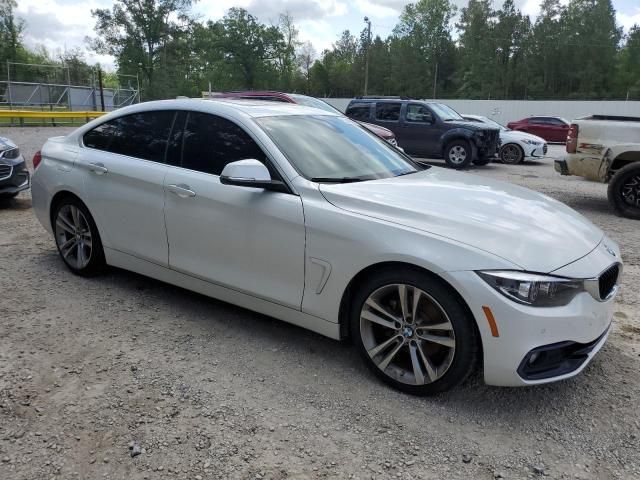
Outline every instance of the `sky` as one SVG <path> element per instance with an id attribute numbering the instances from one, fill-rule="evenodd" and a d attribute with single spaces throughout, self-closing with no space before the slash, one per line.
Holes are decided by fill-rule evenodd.
<path id="1" fill-rule="evenodd" d="M 348 29 L 356 35 L 365 27 L 364 16 L 368 16 L 372 23 L 372 35 L 388 36 L 397 22 L 400 13 L 405 5 L 412 2 L 406 0 L 198 0 L 191 11 L 202 21 L 220 19 L 230 7 L 236 6 L 245 8 L 264 23 L 276 23 L 279 13 L 287 11 L 292 15 L 298 28 L 301 40 L 311 42 L 318 53 L 332 45 L 342 31 Z M 111 8 L 114 0 L 18 0 L 17 15 L 25 21 L 24 41 L 30 48 L 42 44 L 51 52 L 80 48 L 90 63 L 100 62 L 106 69 L 114 69 L 113 58 L 90 51 L 86 48 L 85 38 L 94 36 L 95 23 L 90 10 L 98 8 Z M 613 0 L 618 22 L 626 32 L 636 23 L 640 25 L 640 2 L 636 0 Z M 540 0 L 515 0 L 516 6 L 533 18 L 538 14 Z M 467 0 L 451 0 L 459 6 L 466 6 Z M 493 0 L 497 9 L 503 0 Z M 565 4 L 569 0 L 560 0 Z"/>

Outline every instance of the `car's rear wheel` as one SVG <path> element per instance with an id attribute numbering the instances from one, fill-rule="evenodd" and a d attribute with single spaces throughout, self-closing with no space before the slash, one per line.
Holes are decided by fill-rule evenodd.
<path id="1" fill-rule="evenodd" d="M 524 158 L 524 152 L 522 148 L 518 145 L 513 143 L 509 143 L 502 146 L 499 153 L 500 159 L 503 163 L 508 164 L 517 164 L 521 162 Z"/>
<path id="2" fill-rule="evenodd" d="M 85 205 L 79 200 L 71 197 L 63 200 L 55 206 L 55 210 L 52 217 L 53 221 L 53 227 L 57 249 L 63 261 L 72 272 L 79 275 L 88 276 L 98 273 L 104 266 L 105 262 L 102 244 L 95 222 Z"/>
<path id="3" fill-rule="evenodd" d="M 444 158 L 447 165 L 452 168 L 459 169 L 465 168 L 469 166 L 473 159 L 473 152 L 470 143 L 463 139 L 458 139 L 447 144 L 444 150 Z"/>
<path id="4" fill-rule="evenodd" d="M 608 198 L 617 214 L 629 218 L 636 219 L 640 219 L 640 162 L 629 164 L 622 168 L 614 175 L 609 184 L 608 189 Z"/>
<path id="5" fill-rule="evenodd" d="M 367 279 L 353 298 L 351 314 L 351 333 L 360 353 L 371 370 L 386 383 L 400 390 L 417 395 L 428 395 L 447 390 L 461 383 L 475 368 L 478 352 L 477 334 L 474 320 L 449 288 L 439 280 L 425 273 L 409 269 L 384 271 Z"/>

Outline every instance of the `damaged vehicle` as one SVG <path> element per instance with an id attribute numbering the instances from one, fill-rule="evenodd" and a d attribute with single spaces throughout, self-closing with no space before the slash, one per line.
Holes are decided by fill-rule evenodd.
<path id="1" fill-rule="evenodd" d="M 19 192 L 28 189 L 30 185 L 30 175 L 25 160 L 20 151 L 17 145 L 7 138 L 0 136 L 0 199 L 12 198 L 18 195 Z"/>
<path id="2" fill-rule="evenodd" d="M 594 115 L 573 121 L 568 134 L 566 146 L 567 154 L 564 159 L 555 161 L 555 170 L 564 175 L 580 176 L 592 181 L 608 183 L 608 199 L 616 213 L 627 218 L 640 219 L 640 117 Z"/>

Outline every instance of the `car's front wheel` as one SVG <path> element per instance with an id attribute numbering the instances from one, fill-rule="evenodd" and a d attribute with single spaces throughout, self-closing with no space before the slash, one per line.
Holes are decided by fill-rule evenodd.
<path id="1" fill-rule="evenodd" d="M 444 158 L 447 165 L 452 168 L 459 169 L 465 168 L 469 166 L 473 159 L 473 152 L 470 143 L 463 139 L 458 139 L 447 144 L 444 150 Z"/>
<path id="2" fill-rule="evenodd" d="M 360 287 L 353 299 L 351 314 L 351 333 L 356 345 L 369 368 L 386 383 L 400 390 L 417 395 L 429 395 L 447 390 L 459 384 L 475 369 L 478 353 L 477 330 L 473 319 L 447 285 L 431 275 L 412 269 L 385 270 L 368 278 Z"/>
<path id="3" fill-rule="evenodd" d="M 63 261 L 72 272 L 79 275 L 88 276 L 98 273 L 105 264 L 104 254 L 100 237 L 95 223 L 90 213 L 84 204 L 76 198 L 69 197 L 64 199 L 55 206 L 52 218 L 53 227 L 57 249 Z"/>
<path id="4" fill-rule="evenodd" d="M 508 164 L 517 164 L 521 162 L 524 158 L 524 151 L 518 144 L 510 143 L 502 146 L 499 153 L 500 159 L 503 163 Z"/>
<path id="5" fill-rule="evenodd" d="M 634 219 L 640 219 L 640 162 L 636 162 L 627 165 L 616 172 L 616 173 L 610 181 L 608 188 L 608 198 L 617 213 L 622 216 Z"/>

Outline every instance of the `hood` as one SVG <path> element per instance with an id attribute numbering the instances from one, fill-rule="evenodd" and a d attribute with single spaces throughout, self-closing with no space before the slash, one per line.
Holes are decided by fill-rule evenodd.
<path id="1" fill-rule="evenodd" d="M 17 147 L 17 145 L 7 138 L 3 137 L 0 136 L 0 152 L 13 149 Z"/>
<path id="2" fill-rule="evenodd" d="M 500 136 L 503 141 L 502 143 L 506 143 L 504 141 L 505 139 L 514 141 L 523 140 L 531 140 L 540 143 L 546 143 L 546 140 L 538 136 L 528 133 L 520 131 L 512 130 L 506 131 L 500 131 Z"/>
<path id="3" fill-rule="evenodd" d="M 373 133 L 385 139 L 395 138 L 395 134 L 390 130 L 384 127 L 377 125 L 369 123 L 358 121 L 358 123 Z"/>
<path id="4" fill-rule="evenodd" d="M 339 208 L 406 226 L 451 239 L 483 250 L 505 259 L 528 271 L 548 273 L 582 257 L 594 249 L 603 237 L 603 233 L 584 217 L 562 203 L 543 195 L 521 187 L 483 177 L 433 167 L 425 171 L 389 179 L 341 184 L 320 184 L 320 190 L 328 201 Z"/>
<path id="5" fill-rule="evenodd" d="M 497 131 L 498 129 L 485 124 L 471 121 L 463 120 L 452 120 L 444 122 L 446 125 L 455 126 L 472 130 L 492 130 Z"/>

